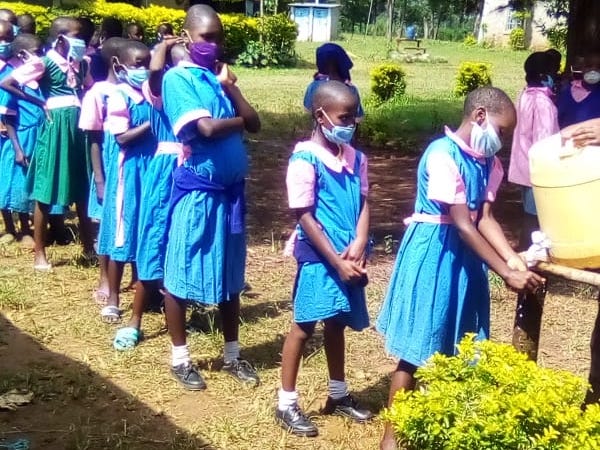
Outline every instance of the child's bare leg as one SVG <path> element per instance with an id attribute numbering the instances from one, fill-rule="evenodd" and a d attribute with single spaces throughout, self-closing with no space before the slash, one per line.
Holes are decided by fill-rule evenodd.
<path id="1" fill-rule="evenodd" d="M 345 372 L 344 368 L 345 362 L 345 341 L 344 332 L 345 326 L 334 319 L 325 320 L 324 327 L 324 345 L 330 380 L 345 381 Z"/>
<path id="2" fill-rule="evenodd" d="M 79 234 L 83 249 L 85 255 L 91 255 L 95 254 L 94 246 L 93 229 L 92 222 L 88 215 L 88 207 L 87 200 L 76 203 L 76 207 L 79 224 Z"/>
<path id="3" fill-rule="evenodd" d="M 38 202 L 35 203 L 34 218 L 34 240 L 35 244 L 34 249 L 34 266 L 41 267 L 49 266 L 45 250 L 46 244 L 46 236 L 48 220 L 49 205 Z"/>
<path id="4" fill-rule="evenodd" d="M 288 392 L 292 392 L 296 390 L 296 383 L 302 354 L 307 341 L 313 334 L 315 326 L 314 322 L 300 324 L 293 323 L 284 343 L 282 353 L 282 372 L 281 370 L 282 389 Z"/>
<path id="5" fill-rule="evenodd" d="M 240 311 L 240 295 L 237 293 L 229 295 L 229 300 L 219 303 L 219 309 L 221 314 L 224 338 L 224 363 L 222 370 L 234 377 L 237 381 L 255 386 L 259 384 L 260 380 L 255 370 L 250 363 L 240 358 L 239 333 Z"/>
<path id="6" fill-rule="evenodd" d="M 11 211 L 7 210 L 8 209 L 3 209 L 2 211 L 1 209 L 2 218 L 4 222 L 5 226 L 5 233 L 8 234 L 15 236 L 16 234 L 16 230 Z"/>
<path id="7" fill-rule="evenodd" d="M 19 213 L 19 217 L 20 229 L 22 235 L 25 236 L 30 236 L 33 234 L 32 233 L 29 220 L 29 214 L 27 213 Z"/>
<path id="8" fill-rule="evenodd" d="M 156 295 L 161 285 L 160 280 L 144 281 L 140 280 L 137 284 L 133 302 L 133 313 L 128 326 L 139 330 L 141 327 L 142 317 L 148 306 L 152 297 Z"/>
<path id="9" fill-rule="evenodd" d="M 175 297 L 167 292 L 165 296 L 165 310 L 167 325 L 173 346 L 178 347 L 183 346 L 187 343 L 185 326 L 186 322 L 186 311 L 187 305 L 184 301 Z"/>
<path id="10" fill-rule="evenodd" d="M 119 262 L 109 259 L 108 264 L 108 278 L 109 294 L 107 300 L 107 306 L 113 306 L 118 307 L 120 303 L 120 286 L 122 279 L 124 266 L 124 262 Z"/>
<path id="11" fill-rule="evenodd" d="M 392 375 L 388 401 L 388 407 L 391 407 L 396 393 L 400 390 L 414 390 L 416 382 L 414 375 L 416 367 L 404 361 L 400 361 L 395 372 Z M 386 423 L 383 437 L 380 443 L 380 450 L 397 450 L 397 445 L 393 429 L 390 423 Z"/>

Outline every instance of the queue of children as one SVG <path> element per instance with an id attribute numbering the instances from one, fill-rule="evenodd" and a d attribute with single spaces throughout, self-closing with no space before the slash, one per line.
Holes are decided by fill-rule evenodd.
<path id="1" fill-rule="evenodd" d="M 243 95 L 229 66 L 220 61 L 224 30 L 217 14 L 209 6 L 195 5 L 188 10 L 181 35 L 175 36 L 171 24 L 160 24 L 152 51 L 143 42 L 144 30 L 138 23 L 125 26 L 111 18 L 104 21 L 96 34 L 90 20 L 63 16 L 53 21 L 45 54 L 32 17 L 0 10 L 0 113 L 7 132 L 0 137 L 0 165 L 5 175 L 0 181 L 0 205 L 8 233 L 17 234 L 11 213 L 18 213 L 21 235 L 30 236 L 29 214 L 33 212 L 34 270 L 47 271 L 53 269 L 45 250 L 49 214 L 76 205 L 84 254 L 98 256 L 100 272 L 95 296 L 105 323 L 121 322 L 120 295 L 124 264 L 129 263 L 138 270 L 132 317 L 126 326 L 117 330 L 113 345 L 119 351 L 135 348 L 142 338 L 142 314 L 164 296 L 164 308 L 172 345 L 171 374 L 189 391 L 207 388 L 187 346 L 185 320 L 188 303 L 217 305 L 223 322 L 223 370 L 244 384 L 256 385 L 260 382 L 255 366 L 240 357 L 239 327 L 246 254 L 244 181 L 249 169 L 243 134 L 260 131 L 260 117 Z M 384 337 L 386 350 L 400 360 L 391 380 L 390 403 L 398 390 L 415 388 L 414 371 L 436 352 L 451 354 L 466 332 L 489 337 L 490 308 L 487 269 L 492 268 L 516 292 L 534 292 L 543 282 L 511 248 L 491 211 L 504 171 L 496 155 L 516 125 L 508 180 L 523 187 L 524 223 L 535 224 L 535 207 L 530 185 L 527 154 L 533 143 L 558 131 L 559 126 L 597 117 L 593 103 L 600 81 L 600 64 L 596 54 L 582 58 L 582 77 L 561 88 L 556 51 L 529 55 L 524 67 L 527 85 L 515 106 L 502 90 L 491 87 L 477 89 L 466 97 L 461 125 L 427 147 L 418 166 L 416 200 L 376 325 Z M 299 264 L 293 291 L 293 321 L 282 350 L 282 367 L 275 419 L 285 429 L 300 436 L 317 436 L 318 429 L 300 407 L 296 385 L 303 350 L 318 321 L 324 322 L 324 344 L 329 375 L 328 398 L 322 413 L 341 415 L 362 423 L 374 416 L 350 394 L 345 375 L 345 328 L 361 331 L 369 326 L 366 299 L 369 218 L 367 156 L 352 145 L 356 125 L 364 114 L 356 87 L 350 83 L 351 58 L 339 45 L 327 43 L 317 49 L 317 73 L 307 89 L 303 104 L 313 119 L 312 137 L 296 145 L 289 160 L 286 180 L 289 205 L 296 215 L 297 227 L 287 247 Z M 382 449 L 397 448 L 389 425 L 380 444 Z"/>

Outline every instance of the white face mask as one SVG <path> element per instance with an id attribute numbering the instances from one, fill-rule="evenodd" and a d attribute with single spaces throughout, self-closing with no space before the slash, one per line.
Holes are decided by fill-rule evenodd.
<path id="1" fill-rule="evenodd" d="M 470 145 L 472 150 L 483 157 L 488 158 L 493 156 L 500 151 L 502 147 L 502 143 L 499 137 L 496 129 L 492 123 L 489 117 L 486 119 L 487 123 L 484 128 L 475 122 L 473 122 L 473 127 L 471 133 L 471 140 Z"/>
<path id="2" fill-rule="evenodd" d="M 588 84 L 593 85 L 598 84 L 600 81 L 600 73 L 599 71 L 591 70 L 592 71 L 585 72 L 583 76 L 584 81 Z"/>

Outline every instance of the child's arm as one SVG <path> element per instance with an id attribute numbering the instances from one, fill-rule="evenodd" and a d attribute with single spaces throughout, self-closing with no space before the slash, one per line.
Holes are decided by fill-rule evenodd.
<path id="1" fill-rule="evenodd" d="M 364 268 L 366 264 L 366 249 L 369 239 L 370 211 L 367 199 L 363 198 L 363 205 L 358 220 L 356 232 L 356 237 L 341 255 L 342 258 L 357 262 Z"/>
<path id="2" fill-rule="evenodd" d="M 13 146 L 15 154 L 15 163 L 24 167 L 28 167 L 29 162 L 25 156 L 19 141 L 16 131 L 16 116 L 10 115 L 3 116 L 3 120 L 6 126 L 8 136 Z"/>
<path id="3" fill-rule="evenodd" d="M 449 205 L 449 212 L 454 225 L 457 229 L 462 240 L 493 270 L 504 279 L 507 284 L 512 288 L 518 290 L 528 290 L 535 291 L 544 280 L 538 275 L 529 271 L 511 270 L 499 254 L 473 224 L 467 204 L 457 204 Z"/>
<path id="4" fill-rule="evenodd" d="M 122 146 L 126 146 L 131 143 L 143 137 L 146 133 L 150 132 L 150 121 L 145 122 L 141 125 L 132 127 L 130 114 L 127 103 L 122 93 L 116 92 L 108 97 L 107 102 L 106 129 L 115 136 L 117 143 Z"/>
<path id="5" fill-rule="evenodd" d="M 482 212 L 482 216 L 479 222 L 478 230 L 482 235 L 495 250 L 498 254 L 507 264 L 512 269 L 520 268 L 520 270 L 527 270 L 525 263 L 513 249 L 508 242 L 500 225 L 495 218 L 492 211 L 491 203 L 486 201 L 483 206 Z"/>
<path id="6" fill-rule="evenodd" d="M 337 253 L 313 216 L 312 209 L 305 208 L 296 210 L 296 216 L 302 229 L 312 244 L 318 252 L 338 273 L 342 281 L 346 283 L 357 282 L 366 272 L 359 264 L 354 261 L 342 258 L 342 256 Z"/>
<path id="7" fill-rule="evenodd" d="M 115 138 L 119 145 L 125 146 L 143 137 L 146 133 L 150 132 L 150 122 L 148 121 L 136 127 L 130 128 L 126 131 L 119 134 L 115 134 Z"/>
<path id="8" fill-rule="evenodd" d="M 162 81 L 168 53 L 174 45 L 183 42 L 183 38 L 172 36 L 165 37 L 163 41 L 155 47 L 149 67 L 150 73 L 148 83 L 149 83 L 150 91 L 153 96 L 157 97 L 161 96 Z"/>
<path id="9" fill-rule="evenodd" d="M 104 195 L 105 180 L 102 165 L 101 151 L 103 139 L 103 131 L 93 131 L 91 130 L 87 132 L 90 143 L 90 156 L 94 178 L 94 182 L 96 186 L 96 194 L 99 201 L 103 201 Z"/>
<path id="10" fill-rule="evenodd" d="M 250 105 L 242 94 L 240 89 L 236 86 L 237 77 L 232 73 L 227 64 L 223 64 L 217 77 L 221 83 L 226 93 L 232 102 L 239 116 L 243 118 L 244 122 L 244 129 L 251 133 L 257 133 L 261 127 L 260 119 L 255 109 Z"/>
<path id="11" fill-rule="evenodd" d="M 579 147 L 583 147 L 589 145 L 600 145 L 600 119 L 594 119 L 586 121 L 567 127 L 561 131 L 562 138 L 566 140 L 572 139 L 575 145 Z"/>
<path id="12" fill-rule="evenodd" d="M 45 101 L 39 98 L 29 94 L 23 90 L 21 90 L 19 86 L 19 82 L 11 74 L 6 77 L 0 81 L 0 87 L 6 91 L 10 94 L 16 97 L 24 100 L 34 104 L 38 106 L 43 109 L 45 109 Z"/>

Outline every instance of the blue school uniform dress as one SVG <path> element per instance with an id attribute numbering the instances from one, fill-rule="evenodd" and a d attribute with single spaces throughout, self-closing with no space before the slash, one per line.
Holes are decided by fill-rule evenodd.
<path id="1" fill-rule="evenodd" d="M 558 117 L 559 125 L 561 129 L 571 125 L 595 118 L 600 118 L 600 86 L 597 85 L 592 87 L 589 94 L 582 101 L 578 102 L 574 99 L 571 90 L 571 85 L 568 85 L 562 90 L 557 99 Z"/>
<path id="2" fill-rule="evenodd" d="M 136 257 L 142 181 L 150 159 L 156 148 L 156 140 L 150 131 L 126 146 L 117 145 L 117 152 L 109 150 L 110 161 L 106 161 L 105 198 L 103 207 L 100 233 L 102 240 L 99 246 L 113 261 L 124 262 L 134 262 Z M 129 129 L 142 125 L 150 120 L 151 106 L 145 100 L 140 92 L 125 84 L 119 84 L 107 100 L 107 129 L 113 138 Z M 109 140 L 108 145 L 113 145 L 113 141 Z"/>
<path id="3" fill-rule="evenodd" d="M 183 157 L 183 145 L 178 140 L 173 132 L 163 107 L 161 98 L 157 98 L 151 95 L 148 84 L 144 83 L 143 92 L 146 100 L 153 105 L 150 120 L 151 129 L 158 142 L 156 151 L 149 163 L 142 186 L 138 241 L 136 261 L 139 279 L 143 281 L 160 280 L 164 279 L 164 264 L 167 238 L 166 231 L 173 180 L 173 172 Z"/>
<path id="4" fill-rule="evenodd" d="M 210 139 L 200 136 L 196 130 L 197 120 L 204 117 L 219 119 L 233 118 L 236 114 L 232 104 L 225 94 L 215 75 L 211 71 L 190 63 L 183 63 L 165 73 L 162 90 L 165 110 L 175 134 L 183 143 L 189 145 L 191 153 L 183 165 L 175 169 L 173 198 L 170 213 L 164 275 L 164 284 L 167 290 L 176 297 L 206 304 L 216 304 L 229 299 L 230 295 L 240 293 L 244 285 L 246 249 L 244 223 L 243 183 L 248 170 L 248 162 L 241 131 Z"/>
<path id="5" fill-rule="evenodd" d="M 358 221 L 368 188 L 366 173 L 366 159 L 365 155 L 349 146 L 344 146 L 342 160 L 338 159 L 327 150 L 310 141 L 305 141 L 297 145 L 290 159 L 287 178 L 289 205 L 295 209 L 312 207 L 314 216 L 337 253 L 341 253 L 355 240 Z M 294 254 L 298 262 L 298 271 L 293 295 L 295 323 L 303 323 L 334 318 L 355 330 L 362 330 L 369 325 L 364 286 L 346 284 L 340 278 L 336 270 L 320 256 L 311 244 L 300 225 L 297 225 L 297 239 L 294 246 Z"/>
<path id="6" fill-rule="evenodd" d="M 0 209 L 5 210 L 10 210 L 11 199 L 14 195 L 13 182 L 13 178 L 16 164 L 14 158 L 14 151 L 11 142 L 5 132 L 0 135 L 0 172 L 2 175 L 0 178 Z M 0 89 L 0 115 L 15 114 L 14 110 L 9 110 L 11 98 L 8 92 Z M 12 66 L 5 61 L 0 60 L 0 78 L 4 78 L 12 72 Z"/>
<path id="7" fill-rule="evenodd" d="M 401 243 L 388 290 L 377 321 L 377 329 L 384 335 L 386 352 L 415 366 L 421 366 L 436 352 L 449 355 L 455 354 L 455 346 L 466 333 L 476 333 L 481 339 L 489 336 L 490 305 L 487 266 L 461 238 L 449 215 L 449 204 L 466 203 L 475 222 L 485 200 L 492 201 L 502 178 L 502 168 L 498 158 L 478 159 L 461 149 L 467 145 L 447 130 L 447 136 L 433 142 L 426 150 L 418 166 L 415 210 Z"/>

